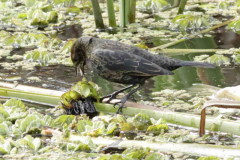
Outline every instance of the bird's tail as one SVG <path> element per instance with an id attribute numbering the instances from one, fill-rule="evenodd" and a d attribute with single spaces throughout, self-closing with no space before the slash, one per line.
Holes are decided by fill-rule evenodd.
<path id="1" fill-rule="evenodd" d="M 216 66 L 212 64 L 204 62 L 200 62 L 190 61 L 181 61 L 180 64 L 180 66 L 191 66 L 205 68 L 215 68 Z"/>

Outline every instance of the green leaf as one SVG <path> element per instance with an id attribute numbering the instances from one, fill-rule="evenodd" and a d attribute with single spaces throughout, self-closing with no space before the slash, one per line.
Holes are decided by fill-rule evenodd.
<path id="1" fill-rule="evenodd" d="M 48 23 L 57 23 L 58 21 L 58 13 L 56 11 L 52 11 L 48 13 L 47 20 Z"/>
<path id="2" fill-rule="evenodd" d="M 80 120 L 79 122 L 78 120 L 77 127 L 77 131 L 81 133 L 81 132 L 85 132 L 85 128 L 88 124 L 88 126 L 92 126 L 93 125 L 92 121 L 88 120 Z"/>
<path id="3" fill-rule="evenodd" d="M 91 150 L 89 146 L 87 144 L 79 143 L 77 147 L 75 147 L 74 151 L 79 151 L 90 152 Z"/>
<path id="4" fill-rule="evenodd" d="M 25 53 L 24 58 L 25 59 L 31 61 L 36 61 L 40 63 L 41 65 L 45 65 L 48 64 L 49 61 L 55 58 L 54 57 L 52 54 L 45 51 L 33 50 L 31 51 L 29 51 Z"/>
<path id="5" fill-rule="evenodd" d="M 118 127 L 117 128 L 117 123 L 113 122 L 111 122 L 110 124 L 109 122 L 107 129 L 106 130 L 106 134 L 112 134 Z"/>
<path id="6" fill-rule="evenodd" d="M 26 107 L 22 101 L 20 100 L 15 99 L 11 99 L 7 101 L 3 104 L 5 107 L 14 107 L 19 108 L 23 111 L 26 111 Z"/>
<path id="7" fill-rule="evenodd" d="M 238 33 L 239 35 L 240 31 L 240 19 L 233 21 L 232 22 L 228 24 L 227 29 L 230 29 L 236 33 Z"/>
<path id="8" fill-rule="evenodd" d="M 91 93 L 91 89 L 90 88 L 91 86 L 83 84 L 83 85 L 80 86 L 80 93 L 85 97 L 89 97 Z"/>
<path id="9" fill-rule="evenodd" d="M 80 13 L 80 8 L 79 8 L 75 6 L 71 6 L 67 8 L 66 12 L 69 13 L 73 13 L 77 14 Z"/>
<path id="10" fill-rule="evenodd" d="M 144 130 L 145 129 L 150 125 L 152 124 L 149 116 L 143 113 L 138 113 L 138 114 L 134 116 L 133 121 L 134 126 L 140 130 Z"/>
<path id="11" fill-rule="evenodd" d="M 162 133 L 166 133 L 164 132 L 168 131 L 169 128 L 167 124 L 160 124 L 156 125 L 152 125 L 147 128 L 147 132 L 150 133 L 155 134 L 153 135 L 158 135 Z"/>
<path id="12" fill-rule="evenodd" d="M 39 118 L 35 115 L 29 115 L 21 121 L 20 126 L 21 131 L 26 132 L 24 131 L 28 131 L 26 130 L 30 128 L 29 127 L 32 122 L 33 121 L 38 119 Z"/>
<path id="13" fill-rule="evenodd" d="M 152 153 L 148 155 L 147 155 L 145 159 L 146 160 L 164 160 L 165 159 L 164 156 L 158 153 Z"/>
<path id="14" fill-rule="evenodd" d="M 9 129 L 7 124 L 5 123 L 1 123 L 0 126 L 0 135 L 7 135 L 9 133 Z"/>
<path id="15" fill-rule="evenodd" d="M 41 144 L 41 139 L 39 138 L 35 138 L 32 142 L 32 143 L 34 146 L 34 150 L 36 151 L 40 148 Z"/>
<path id="16" fill-rule="evenodd" d="M 72 123 L 73 120 L 75 120 L 75 116 L 73 115 L 62 115 L 60 116 L 56 119 L 54 121 L 54 126 L 63 126 L 64 124 L 68 124 L 67 125 L 71 123 Z"/>
<path id="17" fill-rule="evenodd" d="M 11 148 L 11 144 L 9 140 L 6 140 L 1 137 L 0 138 L 1 138 L 0 145 L 0 156 L 1 154 L 5 154 L 9 153 L 12 147 Z"/>
<path id="18" fill-rule="evenodd" d="M 28 7 L 34 6 L 35 5 L 37 1 L 35 0 L 24 0 L 25 5 Z"/>
<path id="19" fill-rule="evenodd" d="M 236 54 L 232 55 L 232 56 L 234 63 L 239 65 L 240 63 L 240 54 Z"/>
<path id="20" fill-rule="evenodd" d="M 18 18 L 23 19 L 27 19 L 27 14 L 25 13 L 19 13 L 17 16 Z"/>
<path id="21" fill-rule="evenodd" d="M 10 116 L 9 114 L 4 108 L 0 107 L 0 115 L 5 119 Z M 1 121 L 0 120 L 0 122 L 1 122 Z"/>
<path id="22" fill-rule="evenodd" d="M 220 158 L 213 156 L 209 156 L 207 157 L 201 157 L 196 160 L 220 160 Z"/>
<path id="23" fill-rule="evenodd" d="M 230 59 L 227 57 L 223 55 L 219 55 L 215 54 L 206 59 L 207 62 L 218 65 L 218 66 L 223 65 L 229 65 L 230 63 Z"/>
<path id="24" fill-rule="evenodd" d="M 33 150 L 36 151 L 40 149 L 41 143 L 41 139 L 39 138 L 34 138 L 30 135 L 28 135 L 23 138 L 16 141 L 18 142 L 16 142 L 19 147 L 28 147 L 28 148 Z"/>

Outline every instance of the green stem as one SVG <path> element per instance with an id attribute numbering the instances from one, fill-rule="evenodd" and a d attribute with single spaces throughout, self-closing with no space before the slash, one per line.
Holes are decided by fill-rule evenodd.
<path id="1" fill-rule="evenodd" d="M 186 37 L 176 41 L 161 45 L 157 47 L 153 48 L 154 49 L 162 49 L 170 47 L 182 42 L 187 41 L 185 40 L 189 40 L 198 36 L 199 35 L 203 34 L 208 33 L 208 32 L 218 28 L 226 25 L 233 21 L 235 19 L 231 19 L 229 20 L 224 22 L 216 25 L 212 27 L 201 31 L 195 34 L 193 34 L 186 38 Z"/>
<path id="2" fill-rule="evenodd" d="M 125 20 L 125 24 L 128 25 L 129 23 L 129 19 L 130 5 L 130 0 L 125 0 L 125 10 L 124 8 L 125 14 L 124 12 Z"/>
<path id="3" fill-rule="evenodd" d="M 167 54 L 171 56 L 176 55 L 183 55 L 191 53 L 214 53 L 220 51 L 225 51 L 225 49 L 164 49 L 154 48 L 153 51 L 159 51 L 164 54 Z"/>
<path id="4" fill-rule="evenodd" d="M 105 29 L 102 17 L 101 10 L 99 5 L 98 0 L 91 0 L 94 14 L 95 24 L 97 29 Z"/>
<path id="5" fill-rule="evenodd" d="M 236 157 L 240 156 L 240 150 L 238 147 L 226 146 L 215 145 L 205 144 L 175 143 L 167 142 L 155 142 L 140 140 L 132 140 L 122 139 L 124 140 L 120 141 L 117 139 L 112 139 L 104 137 L 105 138 L 101 137 L 95 138 L 96 137 L 91 137 L 91 139 L 95 144 L 103 146 L 110 146 L 118 141 L 117 145 L 116 146 L 124 148 L 152 148 L 150 149 L 156 150 L 160 152 L 179 152 L 187 154 L 191 154 L 205 156 L 229 157 Z M 70 142 L 82 142 L 86 141 L 86 136 L 82 136 L 70 134 L 69 139 Z"/>
<path id="6" fill-rule="evenodd" d="M 125 27 L 126 26 L 125 21 L 125 17 L 124 15 L 125 11 L 124 12 L 125 5 L 125 0 L 121 0 L 119 1 L 120 3 L 120 27 Z"/>
<path id="7" fill-rule="evenodd" d="M 169 123 L 197 128 L 199 128 L 200 120 L 200 116 L 198 115 L 189 114 L 176 112 L 163 111 L 155 107 L 143 105 L 131 102 L 127 102 L 125 105 L 128 107 L 122 110 L 124 115 L 133 116 L 139 113 L 144 113 L 155 119 L 161 119 L 159 118 L 165 119 Z M 55 105 L 59 104 L 60 100 L 60 96 L 63 92 L 45 89 L 40 88 L 21 85 L 17 85 L 17 90 L 14 84 L 8 85 L 11 83 L 5 83 L 9 86 L 6 88 L 0 87 L 0 96 L 6 97 L 17 98 L 34 101 L 36 102 L 47 103 L 51 105 Z M 224 132 L 233 134 L 240 135 L 240 122 L 228 120 L 221 119 L 217 119 L 213 117 L 206 117 L 206 129 L 211 130 Z M 116 113 L 117 109 L 112 106 L 114 105 L 102 103 L 96 103 L 95 105 L 97 110 L 100 112 Z M 29 91 L 21 91 L 26 88 Z M 1 83 L 0 86 L 4 86 Z"/>
<path id="8" fill-rule="evenodd" d="M 120 27 L 126 27 L 126 26 L 129 22 L 128 18 L 130 7 L 130 1 L 128 0 L 120 0 Z"/>
<path id="9" fill-rule="evenodd" d="M 129 21 L 129 23 L 135 23 L 136 11 L 136 0 L 130 0 L 130 9 L 128 17 Z"/>
<path id="10" fill-rule="evenodd" d="M 109 26 L 114 28 L 115 27 L 116 27 L 115 13 L 114 9 L 114 5 L 113 0 L 107 0 L 107 8 L 108 12 Z"/>
<path id="11" fill-rule="evenodd" d="M 126 115 L 130 116 L 134 116 L 138 113 L 143 113 L 148 115 L 152 118 L 156 119 L 160 119 L 161 118 L 165 120 L 169 123 L 185 126 L 196 128 L 199 128 L 200 124 L 200 116 L 195 115 L 191 114 L 182 113 L 178 112 L 162 111 L 161 110 L 151 106 L 140 105 L 135 103 L 129 102 L 126 104 L 127 108 L 123 110 L 123 114 Z M 206 119 L 206 130 L 219 131 L 233 134 L 238 135 L 240 135 L 240 122 L 228 120 L 218 119 L 211 117 L 208 116 Z M 99 102 L 96 106 L 97 110 L 103 112 L 108 112 L 116 113 L 117 109 L 118 108 L 110 107 L 113 105 L 108 105 L 100 103 Z"/>
<path id="12" fill-rule="evenodd" d="M 187 0 L 181 0 L 180 2 L 179 9 L 177 14 L 182 14 L 184 10 L 185 6 L 187 2 Z"/>

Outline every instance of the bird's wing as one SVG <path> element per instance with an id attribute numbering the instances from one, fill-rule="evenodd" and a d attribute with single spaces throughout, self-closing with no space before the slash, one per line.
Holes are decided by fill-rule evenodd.
<path id="1" fill-rule="evenodd" d="M 129 75 L 136 76 L 146 76 L 165 75 L 171 75 L 174 73 L 170 71 L 161 67 L 154 63 L 142 57 L 138 56 L 134 54 L 128 53 L 121 51 L 114 51 L 106 49 L 97 49 L 92 53 L 93 59 L 93 60 L 99 64 L 103 65 L 109 69 L 109 70 L 116 71 L 120 71 L 128 73 Z"/>

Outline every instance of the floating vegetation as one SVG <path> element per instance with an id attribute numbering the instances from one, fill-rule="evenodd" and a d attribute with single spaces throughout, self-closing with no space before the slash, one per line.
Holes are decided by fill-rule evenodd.
<path id="1" fill-rule="evenodd" d="M 54 57 L 51 53 L 49 53 L 46 51 L 32 50 L 34 51 L 29 51 L 25 53 L 24 58 L 27 60 L 31 61 L 35 61 L 41 64 L 41 65 L 45 65 L 48 64 L 49 61 L 55 58 Z"/>
<path id="2" fill-rule="evenodd" d="M 198 136 L 197 130 L 184 125 L 195 127 L 199 124 L 197 119 L 209 92 L 202 96 L 202 91 L 192 94 L 185 90 L 167 90 L 159 91 L 161 87 L 186 88 L 194 83 L 201 81 L 205 83 L 224 86 L 238 84 L 234 78 L 238 79 L 238 72 L 225 75 L 226 65 L 231 65 L 235 67 L 235 71 L 239 70 L 240 59 L 238 39 L 239 29 L 238 18 L 231 21 L 229 17 L 237 17 L 239 13 L 240 0 L 200 2 L 189 0 L 182 15 L 177 15 L 178 9 L 175 5 L 166 0 L 143 0 L 137 1 L 135 22 L 127 26 L 125 31 L 118 31 L 120 10 L 118 1 L 108 1 L 114 8 L 115 20 L 113 16 L 110 26 L 114 26 L 118 32 L 110 34 L 106 32 L 95 32 L 93 12 L 91 1 L 87 0 L 55 0 L 51 1 L 23 0 L 19 1 L 9 0 L 0 0 L 0 66 L 1 70 L 0 79 L 19 83 L 29 83 L 43 87 L 50 87 L 55 89 L 64 90 L 70 87 L 73 81 L 77 82 L 69 55 L 70 49 L 75 39 L 81 36 L 92 36 L 115 40 L 151 51 L 152 47 L 159 46 L 159 49 L 174 48 L 187 48 L 178 52 L 194 53 L 178 58 L 188 58 L 212 63 L 224 67 L 211 70 L 211 74 L 217 75 L 213 81 L 209 75 L 209 70 L 195 69 L 175 71 L 178 78 L 168 76 L 158 77 L 153 85 L 151 80 L 147 89 L 152 91 L 152 87 L 158 85 L 157 90 L 141 104 L 154 106 L 158 111 L 151 111 L 145 106 L 146 110 L 127 108 L 124 116 L 104 113 L 96 114 L 95 104 L 100 111 L 113 112 L 117 109 L 105 107 L 109 105 L 97 103 L 100 98 L 99 89 L 94 83 L 84 80 L 78 83 L 62 96 L 62 106 L 57 106 L 53 108 L 35 107 L 16 99 L 10 99 L 0 105 L 0 154 L 2 159 L 56 159 L 60 160 L 75 159 L 143 159 L 147 160 L 158 159 L 207 159 L 234 158 L 239 157 L 240 138 L 233 134 L 239 134 L 238 127 L 233 127 L 239 119 L 239 112 L 225 112 L 213 107 L 207 111 L 207 117 L 213 121 L 206 128 L 211 130 L 202 137 Z M 11 96 L 17 94 L 22 98 L 35 97 L 31 99 L 45 103 L 49 101 L 56 106 L 59 97 L 42 96 L 31 94 L 23 95 L 19 92 L 1 91 L 3 95 Z M 108 25 L 107 6 L 106 1 L 99 1 L 103 22 Z M 105 93 L 116 89 L 115 86 L 109 89 L 109 84 L 90 77 L 103 88 Z M 163 50 L 154 50 L 156 54 L 169 54 Z M 232 125 L 222 126 L 229 118 Z M 87 112 L 95 113 L 92 115 L 79 114 Z M 195 56 L 203 50 L 205 55 Z M 230 131 L 224 134 L 220 131 Z M 235 39 L 227 39 L 231 36 Z M 223 35 L 226 33 L 230 36 Z"/>
<path id="3" fill-rule="evenodd" d="M 138 3 L 140 4 L 138 4 L 141 10 L 148 13 L 154 13 L 159 12 L 164 9 L 171 6 L 170 5 L 168 2 L 169 1 L 163 0 L 146 0 L 144 1 Z"/>
<path id="4" fill-rule="evenodd" d="M 227 28 L 230 29 L 239 34 L 240 32 L 240 20 L 238 19 L 233 21 L 229 24 L 228 24 Z"/>
<path id="5" fill-rule="evenodd" d="M 207 27 L 210 23 L 210 17 L 208 15 L 198 14 L 180 14 L 182 15 L 177 15 L 176 17 L 172 19 L 172 25 L 171 23 L 172 28 L 177 29 L 178 29 L 183 32 L 192 31 L 197 31 Z"/>
<path id="6" fill-rule="evenodd" d="M 71 87 L 70 91 L 69 91 L 65 93 L 61 96 L 61 101 L 63 105 L 63 108 L 66 110 L 67 114 L 71 114 L 75 115 L 86 114 L 91 117 L 93 117 L 97 115 L 98 113 L 95 108 L 94 103 L 94 102 L 98 102 L 100 98 L 99 88 L 96 84 L 92 82 L 88 82 L 86 79 L 82 79 L 84 80 L 80 81 L 73 86 Z"/>

